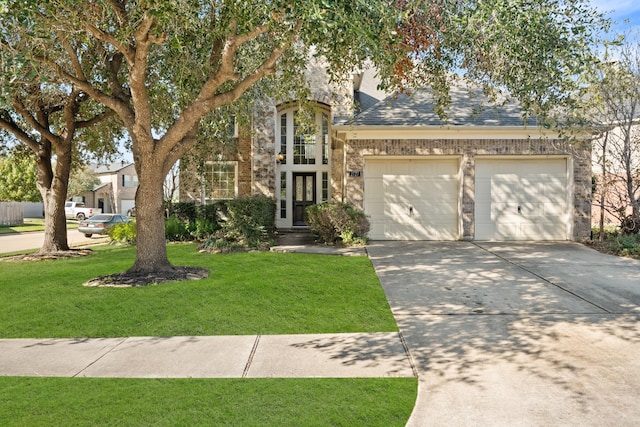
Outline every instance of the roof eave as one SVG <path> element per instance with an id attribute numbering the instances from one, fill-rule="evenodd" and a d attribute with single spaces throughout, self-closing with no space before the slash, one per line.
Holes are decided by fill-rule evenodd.
<path id="1" fill-rule="evenodd" d="M 473 126 L 469 125 L 461 126 L 383 126 L 346 124 L 348 125 L 334 125 L 333 130 L 337 132 L 340 137 L 348 139 L 481 139 L 508 138 L 512 139 L 533 138 L 556 138 L 561 137 L 560 132 L 542 128 L 537 126 Z"/>

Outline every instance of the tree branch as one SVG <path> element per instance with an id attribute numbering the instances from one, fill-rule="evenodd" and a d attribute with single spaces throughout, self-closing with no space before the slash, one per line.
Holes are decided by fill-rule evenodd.
<path id="1" fill-rule="evenodd" d="M 28 110 L 20 99 L 14 97 L 13 102 L 13 106 L 15 111 L 22 116 L 29 126 L 39 133 L 45 138 L 51 141 L 59 141 L 59 137 L 51 132 L 47 127 L 41 125 L 41 123 L 33 117 L 33 116 Z"/>
<path id="2" fill-rule="evenodd" d="M 125 2 L 118 0 L 109 0 L 109 3 L 114 11 L 120 25 L 123 26 L 128 22 L 128 14 L 127 14 Z"/>
<path id="3" fill-rule="evenodd" d="M 94 125 L 111 117 L 115 116 L 116 113 L 112 110 L 108 110 L 88 120 L 80 121 L 76 122 L 78 129 L 83 128 L 88 128 Z"/>
<path id="4" fill-rule="evenodd" d="M 129 78 L 132 102 L 135 109 L 136 118 L 130 131 L 138 137 L 142 137 L 146 139 L 152 138 L 151 127 L 151 104 L 146 84 L 148 57 L 150 49 L 153 44 L 164 42 L 164 36 L 160 37 L 155 37 L 151 33 L 156 24 L 156 19 L 151 17 L 145 16 L 135 33 L 134 37 L 136 43 L 133 61 L 129 63 L 129 67 L 130 77 Z"/>
<path id="5" fill-rule="evenodd" d="M 37 55 L 33 57 L 37 62 L 41 63 L 52 69 L 60 78 L 76 86 L 96 100 L 111 109 L 117 112 L 127 126 L 135 121 L 134 114 L 128 103 L 113 96 L 108 95 L 96 88 L 87 81 L 83 80 L 72 75 L 65 71 L 63 67 L 46 57 Z"/>
<path id="6" fill-rule="evenodd" d="M 86 76 L 83 70 L 79 59 L 76 50 L 71 45 L 65 36 L 59 32 L 57 32 L 58 38 L 60 39 L 63 46 L 66 50 L 76 74 L 78 75 L 78 78 L 84 81 L 87 81 Z"/>
<path id="7" fill-rule="evenodd" d="M 5 110 L 0 110 L 0 128 L 1 128 L 15 136 L 19 140 L 29 147 L 32 151 L 36 152 L 39 148 L 39 143 L 35 140 L 27 133 L 11 118 L 9 113 Z"/>
<path id="8" fill-rule="evenodd" d="M 271 52 L 270 56 L 263 61 L 252 74 L 248 75 L 231 90 L 222 94 L 215 93 L 221 84 L 231 79 L 229 75 L 234 76 L 233 70 L 234 56 L 240 46 L 236 41 L 244 39 L 244 44 L 252 39 L 247 36 L 233 37 L 225 43 L 223 54 L 223 63 L 220 71 L 206 82 L 198 96 L 191 105 L 184 109 L 174 124 L 160 140 L 158 148 L 158 155 L 167 155 L 179 141 L 183 139 L 184 135 L 208 113 L 217 107 L 231 103 L 238 99 L 255 83 L 267 75 L 275 72 L 275 67 L 277 62 L 288 48 L 295 42 L 302 24 L 299 20 L 290 36 Z M 266 26 L 262 26 L 250 33 L 254 38 L 266 31 Z M 187 148 L 181 155 L 187 152 Z"/>
<path id="9" fill-rule="evenodd" d="M 87 20 L 85 23 L 85 29 L 92 35 L 97 39 L 101 41 L 111 45 L 120 52 L 126 57 L 128 62 L 131 63 L 135 60 L 134 56 L 135 52 L 129 47 L 119 42 L 116 38 L 109 34 L 95 27 L 92 23 Z"/>

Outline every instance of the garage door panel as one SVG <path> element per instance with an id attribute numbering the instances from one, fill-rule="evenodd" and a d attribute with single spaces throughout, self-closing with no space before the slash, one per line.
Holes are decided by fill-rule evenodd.
<path id="1" fill-rule="evenodd" d="M 567 225 L 568 217 L 566 158 L 560 159 L 531 160 L 501 159 L 476 159 L 476 188 L 475 229 L 476 239 L 483 240 L 563 240 L 567 238 Z"/>
<path id="2" fill-rule="evenodd" d="M 365 166 L 365 213 L 370 216 L 371 227 L 370 238 L 384 240 L 450 240 L 458 238 L 458 161 L 454 159 L 437 160 L 415 159 L 367 159 Z"/>

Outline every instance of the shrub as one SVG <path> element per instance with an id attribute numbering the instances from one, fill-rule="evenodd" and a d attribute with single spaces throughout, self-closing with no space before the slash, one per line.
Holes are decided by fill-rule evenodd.
<path id="1" fill-rule="evenodd" d="M 201 244 L 200 248 L 208 251 L 226 253 L 237 252 L 241 252 L 247 249 L 244 245 L 231 237 L 220 232 L 215 236 L 205 241 Z"/>
<path id="2" fill-rule="evenodd" d="M 632 257 L 640 253 L 640 236 L 636 235 L 621 235 L 616 238 L 616 242 L 618 246 L 617 250 L 618 254 L 624 256 L 628 256 Z"/>
<path id="3" fill-rule="evenodd" d="M 112 240 L 114 242 L 122 243 L 132 245 L 136 245 L 136 225 L 135 221 L 130 221 L 125 223 L 118 223 L 108 231 L 108 235 Z"/>
<path id="4" fill-rule="evenodd" d="M 243 243 L 249 247 L 258 247 L 264 242 L 272 238 L 276 229 L 275 224 L 276 201 L 272 198 L 264 196 L 253 196 L 228 200 L 226 203 L 226 209 L 224 213 L 226 217 L 226 221 L 222 224 L 222 229 L 228 239 L 234 239 Z"/>
<path id="5" fill-rule="evenodd" d="M 167 240 L 172 241 L 178 241 L 187 240 L 189 236 L 188 227 L 187 229 L 188 224 L 181 220 L 175 215 L 171 215 L 165 223 L 165 236 Z"/>
<path id="6" fill-rule="evenodd" d="M 216 214 L 217 218 L 221 217 L 225 219 L 218 222 L 220 229 L 216 231 L 214 236 L 207 240 L 201 245 L 201 249 L 212 250 L 218 252 L 235 252 L 248 249 L 268 249 L 275 232 L 275 221 L 276 203 L 275 199 L 264 196 L 249 197 L 239 198 L 218 203 Z"/>
<path id="7" fill-rule="evenodd" d="M 195 204 L 191 202 L 181 202 L 172 204 L 171 211 L 169 214 L 169 220 L 173 216 L 180 220 L 186 224 L 194 224 L 198 216 L 198 212 Z"/>
<path id="8" fill-rule="evenodd" d="M 318 238 L 318 240 L 324 243 L 335 243 L 340 241 L 347 245 L 366 244 L 366 235 L 371 227 L 365 214 L 354 206 L 348 203 L 328 202 L 324 202 L 320 204 L 309 206 L 306 210 L 306 219 L 312 231 Z"/>
<path id="9" fill-rule="evenodd" d="M 189 227 L 194 229 L 190 230 L 190 234 L 194 239 L 199 240 L 203 240 L 208 238 L 214 235 L 220 228 L 219 223 L 210 221 L 209 219 L 205 218 L 197 217 L 194 227 Z"/>

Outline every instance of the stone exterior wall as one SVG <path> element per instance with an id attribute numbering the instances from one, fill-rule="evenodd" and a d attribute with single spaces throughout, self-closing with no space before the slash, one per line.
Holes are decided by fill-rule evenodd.
<path id="1" fill-rule="evenodd" d="M 275 139 L 276 125 L 276 105 L 271 102 L 267 102 L 257 107 L 253 117 L 253 131 L 251 144 L 252 162 L 252 194 L 275 197 L 276 180 L 275 171 L 275 165 L 276 143 Z"/>
<path id="2" fill-rule="evenodd" d="M 411 140 L 391 139 L 349 140 L 344 143 L 346 154 L 345 171 L 364 171 L 364 156 L 456 156 L 460 158 L 462 173 L 462 209 L 463 239 L 473 239 L 475 232 L 474 228 L 475 194 L 475 156 L 514 156 L 565 155 L 570 156 L 574 181 L 573 196 L 573 213 L 574 217 L 573 238 L 577 240 L 588 239 L 590 235 L 591 195 L 591 177 L 590 148 L 574 146 L 560 140 L 530 139 L 468 139 L 464 140 L 430 139 Z M 364 191 L 364 173 L 356 177 L 346 177 L 345 200 L 363 209 Z"/>
<path id="3" fill-rule="evenodd" d="M 256 107 L 253 117 L 253 127 L 251 147 L 253 172 L 252 189 L 253 194 L 267 195 L 271 197 L 275 196 L 276 181 L 279 177 L 276 170 L 275 155 L 280 151 L 280 141 L 276 141 L 276 126 L 279 111 L 292 106 L 297 101 L 289 99 L 265 100 Z M 347 81 L 340 85 L 332 84 L 326 71 L 326 64 L 319 60 L 312 59 L 307 69 L 306 77 L 309 85 L 310 95 L 307 101 L 319 103 L 329 108 L 330 117 L 343 116 L 350 116 L 353 111 L 353 90 L 351 81 Z M 342 178 L 332 175 L 332 185 Z M 336 153 L 332 150 L 331 163 L 336 159 Z M 335 186 L 331 191 L 335 198 L 336 190 Z"/>

